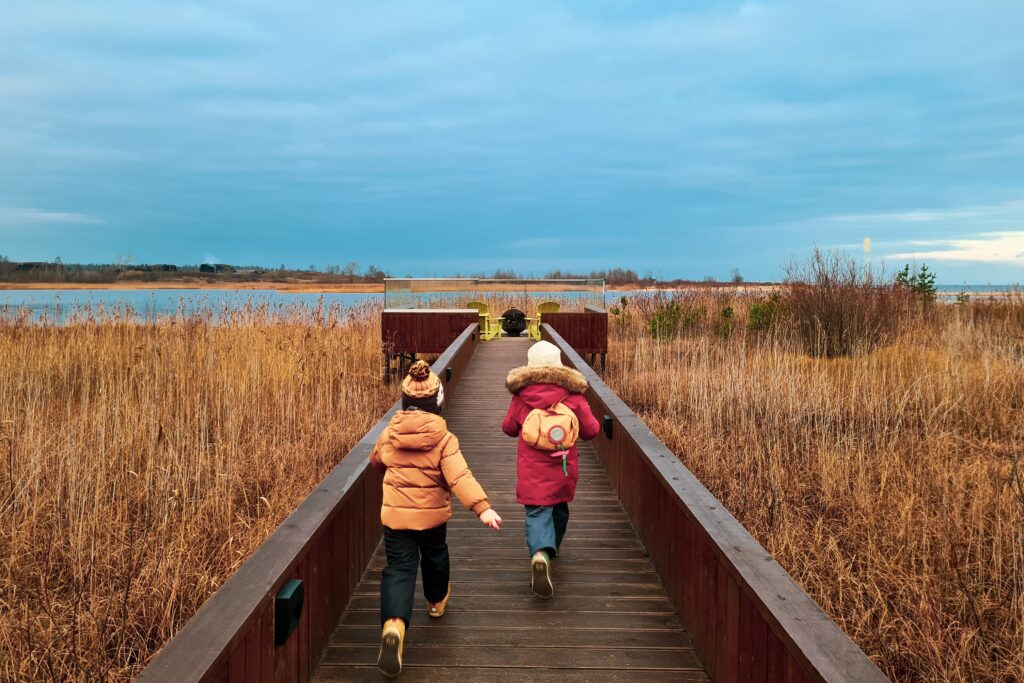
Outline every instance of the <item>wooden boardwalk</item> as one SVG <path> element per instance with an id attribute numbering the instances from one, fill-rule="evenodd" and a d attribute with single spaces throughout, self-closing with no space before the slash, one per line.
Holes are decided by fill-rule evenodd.
<path id="1" fill-rule="evenodd" d="M 402 681 L 434 681 L 459 678 L 465 681 L 708 681 L 690 640 L 590 444 L 581 444 L 581 478 L 561 556 L 553 563 L 554 598 L 545 602 L 533 596 L 529 586 L 529 559 L 523 534 L 524 512 L 514 495 L 516 441 L 501 434 L 500 424 L 510 401 L 504 382 L 508 369 L 525 363 L 528 340 L 504 339 L 480 345 L 445 413 L 451 430 L 459 437 L 465 457 L 505 523 L 500 533 L 486 528 L 456 502 L 448 536 L 452 562 L 453 595 L 446 615 L 439 620 L 428 619 L 423 594 L 418 592 L 411 626 L 406 639 Z M 375 666 L 379 640 L 379 582 L 385 559 L 382 545 L 374 556 L 332 636 L 312 680 L 321 682 L 382 680 Z"/>

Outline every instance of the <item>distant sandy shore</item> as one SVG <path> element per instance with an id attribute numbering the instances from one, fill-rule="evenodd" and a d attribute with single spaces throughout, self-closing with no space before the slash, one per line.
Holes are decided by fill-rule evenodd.
<path id="1" fill-rule="evenodd" d="M 140 281 L 122 281 L 111 283 L 22 283 L 0 282 L 0 290 L 203 290 L 269 290 L 291 293 L 362 293 L 371 294 L 384 292 L 384 284 L 373 284 L 359 283 L 343 284 L 296 282 L 226 282 L 198 280 L 148 282 Z"/>

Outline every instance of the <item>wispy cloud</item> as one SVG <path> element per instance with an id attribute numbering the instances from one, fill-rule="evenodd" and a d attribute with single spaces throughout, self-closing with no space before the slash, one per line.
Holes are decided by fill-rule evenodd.
<path id="1" fill-rule="evenodd" d="M 35 208 L 0 207 L 0 228 L 6 225 L 15 226 L 42 224 L 103 224 L 103 220 L 97 217 L 79 213 L 71 212 L 53 211 Z"/>
<path id="2" fill-rule="evenodd" d="M 957 221 L 974 218 L 1008 218 L 1024 220 L 1024 199 L 1016 199 L 999 203 L 942 209 L 917 209 L 895 212 L 882 212 L 833 215 L 822 219 L 843 223 L 859 223 L 863 224 L 880 223 L 920 223 L 950 221 Z"/>
<path id="3" fill-rule="evenodd" d="M 889 259 L 907 259 L 977 263 L 995 263 L 1024 265 L 1024 230 L 998 233 L 986 233 L 970 239 L 938 240 L 928 241 L 924 240 L 907 242 L 909 245 L 920 246 L 922 250 L 907 251 L 888 255 Z"/>
<path id="4" fill-rule="evenodd" d="M 886 222 L 909 223 L 930 222 L 955 219 L 969 218 L 979 215 L 977 211 L 965 210 L 935 211 L 922 211 L 918 210 L 892 213 L 873 213 L 838 215 L 831 218 L 837 222 L 858 223 L 876 222 L 881 221 Z"/>
<path id="5" fill-rule="evenodd" d="M 503 248 L 517 250 L 537 250 L 539 251 L 553 249 L 563 246 L 565 240 L 558 238 L 527 238 L 506 242 L 501 245 Z M 548 253 L 543 256 L 549 256 L 552 254 Z"/>

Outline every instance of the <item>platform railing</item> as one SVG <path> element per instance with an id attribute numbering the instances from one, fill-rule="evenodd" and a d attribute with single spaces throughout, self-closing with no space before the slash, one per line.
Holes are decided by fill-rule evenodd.
<path id="1" fill-rule="evenodd" d="M 237 571 L 223 585 L 153 659 L 136 680 L 146 682 L 242 681 L 246 682 L 307 681 L 333 629 L 380 541 L 381 478 L 367 461 L 380 434 L 399 407 L 397 402 Z M 477 323 L 466 327 L 432 366 L 444 383 L 446 395 L 452 395 L 478 344 Z M 275 644 L 275 629 L 284 626 L 276 607 L 278 593 L 292 578 L 302 581 L 303 600 L 295 628 L 280 645 Z"/>
<path id="2" fill-rule="evenodd" d="M 816 604 L 791 577 L 604 382 L 554 328 L 543 324 L 542 336 L 560 347 L 567 365 L 580 370 L 589 382 L 587 397 L 596 416 L 604 422 L 604 432 L 594 440 L 595 447 L 631 521 L 691 636 L 712 681 L 850 681 L 867 682 L 888 680 L 876 666 Z"/>

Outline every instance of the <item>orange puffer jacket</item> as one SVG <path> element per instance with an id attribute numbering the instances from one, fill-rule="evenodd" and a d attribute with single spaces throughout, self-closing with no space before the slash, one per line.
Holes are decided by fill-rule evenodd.
<path id="1" fill-rule="evenodd" d="M 454 493 L 464 505 L 478 515 L 490 508 L 486 494 L 473 476 L 460 450 L 458 439 L 448 431 L 445 420 L 440 416 L 421 410 L 397 412 L 379 439 L 370 457 L 371 463 L 380 470 L 385 470 L 381 522 L 391 529 L 423 530 L 434 528 L 448 521 L 452 515 L 450 491 Z"/>

